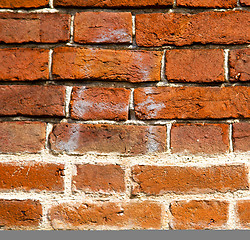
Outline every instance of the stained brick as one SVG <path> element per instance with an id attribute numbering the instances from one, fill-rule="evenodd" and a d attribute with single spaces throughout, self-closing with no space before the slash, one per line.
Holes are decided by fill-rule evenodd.
<path id="1" fill-rule="evenodd" d="M 233 138 L 234 150 L 237 151 L 250 151 L 250 123 L 246 122 L 240 122 L 242 123 L 237 123 L 233 124 Z"/>

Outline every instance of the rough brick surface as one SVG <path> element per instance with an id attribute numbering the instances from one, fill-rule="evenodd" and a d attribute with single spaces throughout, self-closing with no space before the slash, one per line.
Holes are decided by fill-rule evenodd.
<path id="1" fill-rule="evenodd" d="M 34 116 L 65 116 L 65 86 L 43 86 L 33 85 L 35 86 L 25 85 L 2 85 L 0 88 L 0 116 L 13 116 L 17 115 Z"/>
<path id="2" fill-rule="evenodd" d="M 0 226 L 4 228 L 2 229 L 9 230 L 7 229 L 26 228 L 31 229 L 36 227 L 38 226 L 42 219 L 42 208 L 41 204 L 37 201 L 27 200 L 8 200 L 0 199 Z"/>
<path id="3" fill-rule="evenodd" d="M 233 124 L 233 138 L 234 150 L 237 151 L 250 151 L 250 123 L 244 122 L 240 122 L 242 123 L 237 123 Z"/>
<path id="4" fill-rule="evenodd" d="M 161 152 L 165 150 L 166 136 L 166 127 L 160 126 L 141 126 L 125 125 L 89 124 L 76 124 L 63 123 L 59 124 L 56 124 L 50 137 L 51 148 L 56 151 L 77 152 L 82 153 L 91 151 L 92 152 L 96 152 L 105 153 L 114 152 L 128 154 L 142 154 L 152 152 Z"/>
<path id="5" fill-rule="evenodd" d="M 75 42 L 84 43 L 132 43 L 132 14 L 128 12 L 82 12 L 76 14 L 74 24 L 75 28 L 74 37 Z"/>
<path id="6" fill-rule="evenodd" d="M 173 0 L 140 0 L 138 1 L 132 0 L 87 0 L 89 1 L 84 0 L 54 0 L 54 5 L 57 6 L 68 6 L 87 7 L 100 7 L 104 8 L 106 7 L 110 8 L 121 7 L 153 7 L 164 6 L 168 6 L 173 4 Z"/>
<path id="7" fill-rule="evenodd" d="M 0 153 L 9 153 L 24 152 L 35 153 L 40 151 L 44 149 L 45 145 L 45 130 L 46 128 L 45 123 L 33 122 L 0 122 Z"/>
<path id="8" fill-rule="evenodd" d="M 242 201 L 238 201 L 236 207 L 236 212 L 239 224 L 241 226 L 245 228 L 250 228 L 250 200 L 240 200 Z"/>
<path id="9" fill-rule="evenodd" d="M 99 120 L 103 119 L 112 120 L 128 120 L 129 107 L 130 95 L 130 91 L 122 88 L 110 88 L 88 87 L 74 87 L 72 92 L 71 109 L 71 117 L 75 119 L 92 120 Z"/>
<path id="10" fill-rule="evenodd" d="M 45 80 L 49 79 L 49 68 L 48 64 L 49 60 L 49 50 L 39 49 L 15 48 L 17 49 L 0 49 L 0 80 L 7 81 L 24 81 L 41 80 Z"/>
<path id="11" fill-rule="evenodd" d="M 125 50 L 99 49 L 71 48 L 64 47 L 62 48 L 56 48 L 53 55 L 53 72 L 55 79 L 89 79 L 94 80 L 117 81 L 137 82 L 160 81 L 160 74 L 162 53 L 158 51 L 147 51 Z"/>
<path id="12" fill-rule="evenodd" d="M 224 55 L 223 50 L 219 49 L 211 49 L 207 50 L 203 49 L 182 49 L 180 50 L 170 50 L 166 52 L 166 77 L 169 82 L 196 82 L 200 83 L 205 82 L 221 82 L 225 81 L 224 64 Z"/>
<path id="13" fill-rule="evenodd" d="M 1 0 L 0 4 L 0 8 L 32 8 L 47 7 L 49 4 L 49 0 Z"/>
<path id="14" fill-rule="evenodd" d="M 177 6 L 186 7 L 195 7 L 212 8 L 233 8 L 237 6 L 237 0 L 177 0 Z"/>
<path id="15" fill-rule="evenodd" d="M 134 96 L 136 116 L 140 119 L 208 119 L 231 118 L 249 118 L 250 116 L 249 100 L 250 96 L 250 88 L 241 86 L 229 87 L 193 87 L 159 87 L 141 88 L 135 89 Z"/>
<path id="16" fill-rule="evenodd" d="M 234 50 L 230 51 L 229 57 L 230 73 L 230 80 L 233 81 L 250 81 L 250 49 L 236 49 L 238 50 Z"/>
<path id="17" fill-rule="evenodd" d="M 223 228 L 226 224 L 228 219 L 229 209 L 229 203 L 224 201 L 215 201 L 180 201 L 172 202 L 170 208 L 171 213 L 173 217 L 172 221 L 171 221 L 170 225 L 172 229 L 214 229 L 219 229 Z"/>
<path id="18" fill-rule="evenodd" d="M 202 168 L 196 167 L 161 166 L 146 166 L 134 166 L 132 170 L 132 176 L 135 183 L 132 194 L 143 193 L 150 195 L 161 194 L 172 192 L 179 194 L 184 193 L 210 193 L 218 191 L 219 192 L 236 191 L 242 189 L 249 189 L 248 180 L 248 169 L 244 166 L 238 165 L 215 166 Z"/>
<path id="19" fill-rule="evenodd" d="M 49 215 L 52 225 L 54 229 L 115 229 L 159 229 L 161 226 L 161 214 L 162 209 L 160 204 L 146 201 L 147 202 L 122 202 L 92 203 L 70 203 L 72 204 L 65 203 L 55 206 L 50 209 Z"/>
<path id="20" fill-rule="evenodd" d="M 21 191 L 19 190 L 27 191 L 34 190 L 58 191 L 64 191 L 64 181 L 62 176 L 64 175 L 63 171 L 64 167 L 63 165 L 52 164 L 38 163 L 33 162 L 29 163 L 17 164 L 14 162 L 7 163 L 0 163 L 0 189 L 5 191 L 10 190 Z"/>
<path id="21" fill-rule="evenodd" d="M 241 5 L 246 6 L 250 6 L 250 0 L 240 0 Z"/>
<path id="22" fill-rule="evenodd" d="M 33 13 L 29 14 L 23 13 L 0 13 L 0 42 L 9 43 L 24 43 L 28 42 L 45 43 L 50 43 L 65 42 L 69 40 L 70 34 L 69 30 L 70 20 L 70 15 L 66 14 L 60 14 L 56 13 L 50 14 L 51 13 L 37 14 Z"/>
<path id="23" fill-rule="evenodd" d="M 116 165 L 100 165 L 86 164 L 84 165 L 77 165 L 77 171 L 76 176 L 73 177 L 73 183 L 76 190 L 82 190 L 86 192 L 88 191 L 93 192 L 99 192 L 97 191 L 106 192 L 114 191 L 117 192 L 121 192 L 125 191 L 125 183 L 124 179 L 125 175 L 124 171 L 120 166 Z"/>
<path id="24" fill-rule="evenodd" d="M 140 14 L 136 16 L 136 40 L 138 45 L 148 47 L 152 46 L 173 45 L 181 46 L 186 45 L 190 45 L 194 43 L 209 44 L 209 43 L 216 44 L 237 44 L 250 43 L 250 13 L 247 11 L 227 11 L 225 12 L 204 12 L 195 14 L 173 13 L 166 13 Z"/>
<path id="25" fill-rule="evenodd" d="M 218 153 L 229 152 L 229 125 L 225 124 L 173 124 L 171 131 L 171 149 L 174 153 L 178 152 L 182 152 L 190 154 L 203 153 L 211 154 Z"/>

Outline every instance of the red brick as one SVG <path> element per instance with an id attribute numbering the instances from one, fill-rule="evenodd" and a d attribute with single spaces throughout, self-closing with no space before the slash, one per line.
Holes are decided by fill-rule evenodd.
<path id="1" fill-rule="evenodd" d="M 59 191 L 64 191 L 64 181 L 62 176 L 64 176 L 63 171 L 64 167 L 63 165 L 44 163 L 34 163 L 36 162 L 18 164 L 14 162 L 7 163 L 0 163 L 0 190 L 13 190 L 17 191 L 21 190 L 26 191 L 34 190 Z"/>
<path id="2" fill-rule="evenodd" d="M 229 148 L 229 125 L 225 124 L 173 124 L 171 131 L 171 149 L 173 153 L 179 152 L 190 153 L 194 154 L 199 153 L 206 153 L 210 154 L 228 152 Z"/>
<path id="3" fill-rule="evenodd" d="M 62 14 L 54 13 L 53 14 L 47 13 L 42 14 L 28 13 L 0 13 L 0 42 L 9 43 L 23 43 L 27 42 L 46 43 L 50 43 L 65 42 L 69 40 L 70 34 L 69 30 L 70 20 L 70 15 L 66 14 Z"/>
<path id="4" fill-rule="evenodd" d="M 122 202 L 90 203 L 78 203 L 80 202 L 63 203 L 52 207 L 49 212 L 49 218 L 54 229 L 73 229 L 77 230 L 84 229 L 161 229 L 161 222 L 162 208 L 160 204 L 146 201 L 142 202 L 130 202 Z"/>
<path id="5" fill-rule="evenodd" d="M 0 4 L 0 8 L 32 8 L 47 7 L 49 4 L 49 0 L 1 0 Z"/>
<path id="6" fill-rule="evenodd" d="M 238 201 L 236 207 L 236 211 L 237 217 L 239 221 L 239 223 L 242 227 L 246 228 L 250 228 L 250 200 L 240 200 L 242 201 Z"/>
<path id="7" fill-rule="evenodd" d="M 49 68 L 48 64 L 49 60 L 49 50 L 41 49 L 16 48 L 14 49 L 0 49 L 0 60 L 1 64 L 0 67 L 0 80 L 7 81 L 31 81 L 40 79 L 43 80 L 49 80 Z"/>
<path id="8" fill-rule="evenodd" d="M 128 154 L 142 154 L 150 152 L 161 152 L 165 150 L 166 136 L 166 127 L 160 126 L 143 126 L 125 125 L 89 124 L 78 124 L 63 123 L 55 125 L 53 131 L 50 136 L 50 142 L 52 150 L 58 151 L 75 152 L 81 153 L 93 151 L 94 152 L 106 153 L 113 152 Z"/>
<path id="9" fill-rule="evenodd" d="M 0 115 L 5 116 L 25 115 L 26 116 L 65 116 L 65 102 L 65 86 L 55 86 L 23 85 L 9 85 L 11 86 L 2 85 L 0 88 Z"/>
<path id="10" fill-rule="evenodd" d="M 233 134 L 234 150 L 237 151 L 250 151 L 250 123 L 246 122 L 240 122 L 242 123 L 237 123 L 233 124 Z"/>
<path id="11" fill-rule="evenodd" d="M 73 119 L 94 120 L 99 120 L 103 119 L 112 120 L 128 120 L 129 105 L 130 95 L 130 91 L 122 88 L 110 88 L 88 87 L 74 87 L 72 92 L 71 109 L 71 116 Z"/>
<path id="12" fill-rule="evenodd" d="M 237 6 L 237 0 L 177 0 L 177 6 L 186 7 L 195 7 L 212 8 L 233 8 Z"/>
<path id="13" fill-rule="evenodd" d="M 61 6 L 65 7 L 69 6 L 86 7 L 100 7 L 105 8 L 105 7 L 109 8 L 122 7 L 151 7 L 168 6 L 173 4 L 173 0 L 141 0 L 137 1 L 133 0 L 100 0 L 87 0 L 89 1 L 83 0 L 54 0 L 54 5 L 57 6 Z"/>
<path id="14" fill-rule="evenodd" d="M 207 44 L 239 44 L 250 43 L 250 13 L 247 11 L 236 11 L 214 12 L 209 11 L 195 14 L 179 13 L 166 13 L 140 14 L 136 16 L 136 40 L 138 45 L 149 47 L 153 46 L 174 45 L 180 46 L 189 45 L 196 43 Z"/>
<path id="15" fill-rule="evenodd" d="M 172 202 L 170 208 L 171 213 L 173 217 L 170 223 L 171 228 L 174 229 L 222 229 L 227 223 L 229 211 L 229 203 L 224 201 L 217 201 L 213 200 L 209 201 L 203 200 L 198 201 L 192 200 L 194 201 L 180 201 Z"/>
<path id="16" fill-rule="evenodd" d="M 99 192 L 97 191 L 106 192 L 114 191 L 117 192 L 121 192 L 125 191 L 125 182 L 124 180 L 125 174 L 121 167 L 117 165 L 98 165 L 87 164 L 83 165 L 77 165 L 77 171 L 76 176 L 73 177 L 73 182 L 75 190 L 81 190 L 87 192 Z"/>
<path id="17" fill-rule="evenodd" d="M 206 193 L 234 191 L 246 189 L 249 189 L 248 178 L 248 169 L 243 165 L 234 165 L 203 167 L 190 167 L 168 166 L 151 166 L 134 166 L 132 170 L 132 176 L 135 183 L 133 190 L 133 194 L 142 193 L 149 195 L 160 195 L 172 192 L 177 194 L 188 193 Z"/>
<path id="18" fill-rule="evenodd" d="M 229 57 L 230 73 L 230 80 L 233 81 L 250 81 L 250 49 L 236 49 L 238 50 L 234 50 L 230 51 Z"/>
<path id="19" fill-rule="evenodd" d="M 0 152 L 5 153 L 27 152 L 32 153 L 36 153 L 44 149 L 45 145 L 45 130 L 46 128 L 45 123 L 35 122 L 0 122 Z"/>
<path id="20" fill-rule="evenodd" d="M 75 48 L 63 47 L 61 48 L 56 48 L 53 55 L 53 73 L 55 79 L 87 79 L 94 80 L 117 81 L 137 82 L 160 81 L 160 74 L 162 53 L 158 51 L 119 50 L 107 49 L 97 49 Z"/>
<path id="21" fill-rule="evenodd" d="M 224 55 L 223 50 L 219 49 L 182 49 L 180 50 L 170 50 L 166 52 L 166 76 L 169 82 L 221 82 L 225 81 L 224 64 Z"/>
<path id="22" fill-rule="evenodd" d="M 7 230 L 10 229 L 31 229 L 35 227 L 38 227 L 39 224 L 42 220 L 42 207 L 39 201 L 27 200 L 8 200 L 0 199 L 0 226 L 4 228 L 3 229 Z"/>
<path id="23" fill-rule="evenodd" d="M 134 95 L 135 109 L 136 116 L 140 119 L 207 119 L 230 118 L 250 118 L 250 112 L 249 106 L 250 96 L 250 87 L 235 86 L 233 87 L 157 87 L 141 88 L 135 89 Z"/>
<path id="24" fill-rule="evenodd" d="M 106 44 L 113 43 L 132 43 L 132 14 L 128 12 L 82 12 L 80 13 L 76 13 L 74 27 L 75 25 L 74 34 L 74 41 L 81 43 L 108 43 Z"/>
<path id="25" fill-rule="evenodd" d="M 243 6 L 250 6 L 250 0 L 240 0 L 240 4 Z"/>

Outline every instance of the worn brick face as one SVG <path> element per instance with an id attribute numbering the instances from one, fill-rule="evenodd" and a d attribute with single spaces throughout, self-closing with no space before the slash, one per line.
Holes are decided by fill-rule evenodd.
<path id="1" fill-rule="evenodd" d="M 237 6 L 237 0 L 177 0 L 177 6 L 186 7 L 197 7 L 214 8 L 233 8 Z"/>
<path id="2" fill-rule="evenodd" d="M 136 17 L 136 40 L 138 45 L 148 47 L 154 46 L 173 45 L 181 46 L 186 45 L 190 45 L 195 43 L 208 44 L 241 44 L 250 42 L 250 13 L 247 11 L 237 11 L 215 12 L 204 12 L 195 14 L 177 13 L 168 13 L 138 14 Z"/>
<path id="3" fill-rule="evenodd" d="M 45 80 L 49 80 L 49 68 L 48 64 L 49 60 L 49 50 L 41 49 L 18 48 L 12 49 L 0 49 L 0 81 L 22 81 Z"/>
<path id="4" fill-rule="evenodd" d="M 221 82 L 225 81 L 224 64 L 224 55 L 223 50 L 219 49 L 209 49 L 211 50 L 197 49 L 193 50 L 187 49 L 182 49 L 180 50 L 170 50 L 166 52 L 166 77 L 169 82 L 193 82 L 197 83 L 208 82 Z"/>
<path id="5" fill-rule="evenodd" d="M 16 229 L 25 228 L 32 229 L 38 227 L 38 226 L 42 219 L 42 207 L 39 201 L 27 200 L 8 200 L 0 199 L 0 223 L 1 227 L 6 230 L 11 229 Z"/>
<path id="6" fill-rule="evenodd" d="M 28 13 L 0 13 L 0 42 L 9 43 L 25 43 L 29 42 L 42 43 L 50 43 L 65 42 L 69 40 L 70 35 L 69 31 L 70 19 L 70 15 L 66 14 L 62 14 L 54 13 L 53 14 L 47 13 L 42 14 Z"/>
<path id="7" fill-rule="evenodd" d="M 120 166 L 116 165 L 100 165 L 87 164 L 83 165 L 77 165 L 76 168 L 77 168 L 77 172 L 73 179 L 74 188 L 77 190 L 82 190 L 86 192 L 86 191 L 95 192 L 101 191 L 102 192 L 109 192 L 113 191 L 118 192 L 124 192 L 125 190 L 125 183 L 124 179 L 125 175 L 124 171 Z"/>
<path id="8" fill-rule="evenodd" d="M 224 201 L 213 201 L 215 200 L 207 201 L 196 201 L 180 201 L 172 202 L 170 206 L 170 210 L 173 217 L 171 221 L 170 225 L 172 229 L 177 229 L 181 230 L 186 229 L 219 229 L 223 228 L 226 224 L 228 219 L 229 209 L 229 203 Z"/>
<path id="9" fill-rule="evenodd" d="M 78 124 L 63 123 L 59 124 L 56 124 L 50 137 L 50 142 L 52 150 L 58 151 L 75 152 L 83 153 L 86 152 L 94 152 L 107 153 L 114 152 L 126 154 L 141 154 L 153 152 L 160 152 L 164 151 L 166 142 L 166 127 L 160 126 L 141 126 L 125 125 L 89 124 Z"/>
<path id="10" fill-rule="evenodd" d="M 73 229 L 77 230 L 84 229 L 160 229 L 161 225 L 161 204 L 146 201 L 144 202 L 117 202 L 95 203 L 65 203 L 58 205 L 52 207 L 49 212 L 49 218 L 54 229 Z"/>
<path id="11" fill-rule="evenodd" d="M 156 195 L 173 192 L 177 194 L 188 193 L 206 193 L 219 192 L 236 191 L 242 189 L 249 189 L 248 180 L 248 169 L 244 166 L 238 165 L 215 166 L 202 168 L 198 167 L 189 167 L 167 166 L 151 166 L 134 166 L 132 170 L 132 176 L 135 183 L 133 190 L 133 194 L 144 193 L 148 195 Z"/>
<path id="12" fill-rule="evenodd" d="M 99 120 L 103 119 L 112 120 L 128 120 L 129 105 L 130 97 L 130 91 L 122 88 L 111 88 L 89 87 L 74 87 L 72 92 L 71 109 L 71 117 L 75 119 L 92 120 Z"/>
<path id="13" fill-rule="evenodd" d="M 35 122 L 0 122 L 0 153 L 10 153 L 23 152 L 36 153 L 44 149 L 45 145 L 45 130 L 46 128 L 45 123 Z"/>
<path id="14" fill-rule="evenodd" d="M 74 41 L 81 43 L 132 43 L 132 14 L 128 12 L 122 12 L 118 13 L 114 12 L 82 12 L 76 14 L 74 24 L 75 24 Z"/>
<path id="15" fill-rule="evenodd" d="M 234 150 L 237 151 L 250 151 L 250 123 L 246 122 L 240 122 L 242 123 L 237 123 L 233 124 L 233 138 Z"/>
<path id="16" fill-rule="evenodd" d="M 250 6 L 250 0 L 240 0 L 240 4 L 244 6 Z"/>
<path id="17" fill-rule="evenodd" d="M 140 119 L 208 119 L 231 118 L 249 118 L 250 114 L 249 104 L 250 88 L 241 86 L 229 87 L 193 87 L 157 87 L 141 88 L 135 89 L 134 95 L 135 109 L 136 116 Z"/>
<path id="18" fill-rule="evenodd" d="M 238 220 L 240 226 L 244 228 L 250 228 L 250 200 L 242 200 L 237 202 L 236 207 L 237 220 Z"/>
<path id="19" fill-rule="evenodd" d="M 85 79 L 94 80 L 115 81 L 138 82 L 160 81 L 160 74 L 162 53 L 158 51 L 117 50 L 109 49 L 99 49 L 71 48 L 63 47 L 61 48 L 56 48 L 53 55 L 53 74 L 55 79 Z"/>
<path id="20" fill-rule="evenodd" d="M 47 7 L 49 4 L 49 0 L 1 0 L 0 4 L 0 8 L 32 8 Z"/>

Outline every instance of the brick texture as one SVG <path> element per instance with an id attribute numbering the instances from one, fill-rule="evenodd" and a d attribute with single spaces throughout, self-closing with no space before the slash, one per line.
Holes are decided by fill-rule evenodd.
<path id="1" fill-rule="evenodd" d="M 214 166 L 201 168 L 197 167 L 160 166 L 151 166 L 134 166 L 132 170 L 132 176 L 135 183 L 133 190 L 133 194 L 144 193 L 148 195 L 159 195 L 172 192 L 177 194 L 188 193 L 206 193 L 219 192 L 236 191 L 242 189 L 249 189 L 248 180 L 248 170 L 245 166 L 239 165 Z"/>
<path id="2" fill-rule="evenodd" d="M 250 114 L 249 104 L 250 88 L 241 86 L 229 87 L 193 87 L 159 87 L 141 88 L 135 89 L 134 96 L 135 108 L 136 116 L 140 119 L 203 119 L 236 118 L 249 118 Z"/>
<path id="3" fill-rule="evenodd" d="M 250 201 L 248 200 L 240 200 L 242 201 L 238 201 L 236 207 L 236 212 L 238 220 L 239 225 L 244 228 L 250 228 L 250 213 L 249 215 L 250 209 Z"/>
<path id="4" fill-rule="evenodd" d="M 23 152 L 36 153 L 44 149 L 45 145 L 45 127 L 46 129 L 45 123 L 35 122 L 0 122 L 0 153 L 10 153 Z"/>
<path id="5" fill-rule="evenodd" d="M 70 20 L 70 15 L 66 14 L 59 14 L 57 13 L 49 14 L 21 13 L 0 13 L 0 42 L 9 43 L 25 43 L 29 42 L 42 43 L 50 43 L 65 42 L 69 40 L 70 34 L 69 30 Z"/>
<path id="6" fill-rule="evenodd" d="M 63 48 L 56 48 L 53 57 L 53 74 L 55 79 L 85 79 L 96 80 L 115 81 L 138 82 L 160 81 L 160 74 L 162 53 L 157 51 L 143 51 L 102 49 L 70 48 L 65 47 Z"/>
<path id="7" fill-rule="evenodd" d="M 1 227 L 6 230 L 13 229 L 21 229 L 23 228 L 28 229 L 32 229 L 37 228 L 42 219 L 42 208 L 41 204 L 37 201 L 27 200 L 8 200 L 0 199 L 0 223 Z"/>
<path id="8" fill-rule="evenodd" d="M 147 202 L 119 202 L 95 203 L 65 203 L 58 205 L 54 206 L 50 209 L 49 216 L 52 225 L 54 229 L 73 229 L 77 230 L 82 229 L 147 229 L 159 229 L 161 226 L 161 204 L 145 201 Z"/>
<path id="9" fill-rule="evenodd" d="M 73 119 L 94 120 L 99 120 L 103 119 L 112 120 L 128 120 L 129 107 L 130 95 L 130 91 L 122 88 L 110 88 L 88 87 L 74 87 L 72 92 L 71 109 L 71 116 Z"/>
<path id="10" fill-rule="evenodd" d="M 190 45 L 195 43 L 208 44 L 241 44 L 250 42 L 250 23 L 249 25 L 250 13 L 247 11 L 227 11 L 225 12 L 204 12 L 195 14 L 173 13 L 168 13 L 138 14 L 136 17 L 136 40 L 138 45 L 148 47 L 154 46 L 173 45 L 181 46 L 186 45 Z"/>
<path id="11" fill-rule="evenodd" d="M 237 123 L 233 124 L 233 138 L 234 150 L 237 151 L 250 151 L 250 123 L 246 122 L 240 122 L 242 123 Z"/>
<path id="12" fill-rule="evenodd" d="M 74 37 L 75 42 L 84 43 L 132 43 L 132 14 L 128 12 L 113 13 L 111 12 L 82 12 L 76 14 L 74 24 L 75 24 Z"/>
<path id="13" fill-rule="evenodd" d="M 47 7 L 49 4 L 49 0 L 1 0 L 0 4 L 0 8 L 34 8 Z"/>
<path id="14" fill-rule="evenodd" d="M 224 201 L 215 201 L 180 201 L 172 202 L 170 208 L 171 213 L 173 218 L 170 224 L 171 228 L 180 230 L 187 229 L 222 229 L 226 224 L 228 219 L 229 209 L 229 203 Z"/>
<path id="15" fill-rule="evenodd" d="M 164 151 L 166 142 L 166 127 L 160 126 L 141 126 L 125 125 L 89 124 L 76 124 L 62 123 L 60 124 L 56 124 L 50 137 L 50 142 L 52 150 L 59 151 L 84 153 L 85 152 L 94 152 L 107 153 L 114 152 L 126 154 L 142 154 L 152 152 L 160 152 Z"/>
<path id="16" fill-rule="evenodd" d="M 177 6 L 186 7 L 195 7 L 212 8 L 233 8 L 237 6 L 237 0 L 177 0 Z"/>
<path id="17" fill-rule="evenodd" d="M 250 6 L 250 0 L 240 0 L 240 4 L 244 6 Z"/>

